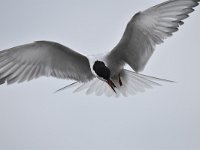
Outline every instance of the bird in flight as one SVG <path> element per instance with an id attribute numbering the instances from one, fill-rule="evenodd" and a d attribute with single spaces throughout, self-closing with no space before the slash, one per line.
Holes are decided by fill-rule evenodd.
<path id="1" fill-rule="evenodd" d="M 135 14 L 128 23 L 124 33 L 120 41 L 112 50 L 105 54 L 96 56 L 86 56 L 58 43 L 49 41 L 39 41 L 23 45 L 0 51 L 0 84 L 5 84 L 20 83 L 24 81 L 28 81 L 43 76 L 50 76 L 58 78 L 75 80 L 75 82 L 57 91 L 59 91 L 71 87 L 76 87 L 75 92 L 85 89 L 87 94 L 96 93 L 96 95 L 116 96 L 123 95 L 125 96 L 130 95 L 134 95 L 135 93 L 144 91 L 146 88 L 150 88 L 157 85 L 162 81 L 170 82 L 169 80 L 161 79 L 141 74 L 139 72 L 143 70 L 148 61 L 155 49 L 156 45 L 163 43 L 163 40 L 171 36 L 174 32 L 178 31 L 179 26 L 183 25 L 183 20 L 189 17 L 189 14 L 194 11 L 194 7 L 198 5 L 200 0 L 169 0 L 162 3 Z M 127 64 L 131 67 L 133 71 L 128 70 L 123 67 Z"/>

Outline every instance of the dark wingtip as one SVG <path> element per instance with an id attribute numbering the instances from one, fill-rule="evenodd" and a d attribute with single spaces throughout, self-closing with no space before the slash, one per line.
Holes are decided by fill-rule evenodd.
<path id="1" fill-rule="evenodd" d="M 5 82 L 6 84 L 6 80 L 8 76 L 4 77 L 0 77 L 0 85 L 4 84 Z"/>

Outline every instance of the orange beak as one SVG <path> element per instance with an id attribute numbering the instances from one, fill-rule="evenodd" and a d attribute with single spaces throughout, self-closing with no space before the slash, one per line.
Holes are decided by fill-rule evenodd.
<path id="1" fill-rule="evenodd" d="M 112 80 L 108 79 L 107 81 L 108 85 L 112 88 L 112 90 L 116 93 L 115 89 L 116 87 L 114 83 L 113 84 Z"/>

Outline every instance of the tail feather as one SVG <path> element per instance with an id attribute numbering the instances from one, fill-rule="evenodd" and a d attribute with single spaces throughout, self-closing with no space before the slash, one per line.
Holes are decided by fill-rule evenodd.
<path id="1" fill-rule="evenodd" d="M 144 92 L 147 90 L 145 89 L 150 89 L 156 86 L 161 86 L 161 83 L 174 83 L 174 81 L 166 80 L 167 79 L 162 79 L 155 77 L 145 75 L 134 72 L 125 69 L 120 73 L 120 77 L 122 82 L 122 86 L 120 85 L 118 77 L 114 77 L 111 79 L 116 86 L 115 91 L 116 89 L 116 94 L 107 83 L 97 78 L 95 78 L 91 81 L 90 82 L 82 83 L 75 82 L 67 86 L 56 91 L 57 92 L 73 87 L 75 88 L 74 92 L 79 92 L 85 90 L 87 95 L 95 93 L 94 94 L 98 96 L 104 95 L 108 97 L 113 97 L 111 96 L 118 97 L 121 95 L 126 97 L 130 95 L 134 95 L 139 92 Z"/>
<path id="2" fill-rule="evenodd" d="M 79 86 L 77 85 L 81 83 L 78 82 L 74 82 L 70 84 L 55 91 L 54 93 L 60 92 L 69 88 L 71 88 L 77 86 Z"/>

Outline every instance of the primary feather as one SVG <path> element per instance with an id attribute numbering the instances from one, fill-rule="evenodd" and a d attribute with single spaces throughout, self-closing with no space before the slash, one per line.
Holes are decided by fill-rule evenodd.
<path id="1" fill-rule="evenodd" d="M 60 44 L 54 42 L 44 41 L 39 41 L 37 42 L 20 46 L 9 49 L 8 50 L 0 51 L 0 82 L 1 84 L 5 82 L 9 84 L 13 83 L 18 82 L 28 81 L 41 76 L 52 76 L 57 78 L 78 80 L 76 81 L 85 82 L 90 80 L 94 77 L 90 69 L 89 60 L 84 56 Z"/>
<path id="2" fill-rule="evenodd" d="M 138 72 L 143 70 L 146 64 L 153 53 L 157 44 L 161 44 L 165 38 L 172 36 L 174 32 L 178 31 L 179 26 L 183 24 L 183 20 L 189 16 L 188 14 L 194 11 L 193 7 L 198 5 L 199 0 L 170 0 L 160 4 L 141 12 L 139 12 L 135 15 L 133 17 L 128 24 L 122 38 L 116 47 L 107 55 L 108 65 L 112 67 L 113 62 L 119 64 L 126 63 L 130 65 L 134 71 Z"/>

